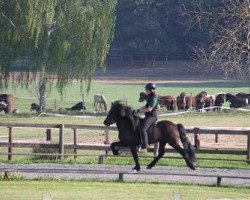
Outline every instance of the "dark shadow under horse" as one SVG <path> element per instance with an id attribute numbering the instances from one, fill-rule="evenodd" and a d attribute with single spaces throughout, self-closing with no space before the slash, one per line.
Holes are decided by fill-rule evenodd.
<path id="1" fill-rule="evenodd" d="M 118 147 L 129 147 L 132 153 L 135 162 L 135 166 L 132 171 L 140 171 L 140 166 L 137 153 L 137 146 L 140 145 L 140 118 L 134 114 L 130 107 L 126 106 L 118 100 L 117 102 L 113 103 L 111 108 L 104 122 L 105 126 L 110 126 L 111 124 L 116 123 L 119 133 L 118 137 L 120 141 L 111 143 L 111 148 L 114 155 L 119 155 Z M 148 134 L 149 144 L 153 144 L 159 142 L 159 150 L 158 155 L 147 167 L 147 169 L 151 169 L 165 153 L 165 146 L 167 143 L 175 149 L 179 153 L 180 153 L 185 160 L 187 165 L 192 169 L 195 169 L 194 165 L 195 159 L 195 152 L 192 145 L 186 135 L 185 127 L 181 124 L 175 124 L 169 121 L 165 120 L 164 121 L 160 121 L 154 126 L 149 129 Z M 180 140 L 182 142 L 183 148 L 179 145 Z"/>

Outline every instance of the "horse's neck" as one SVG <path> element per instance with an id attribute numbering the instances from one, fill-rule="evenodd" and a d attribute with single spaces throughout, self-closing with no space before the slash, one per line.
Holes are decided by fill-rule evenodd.
<path id="1" fill-rule="evenodd" d="M 131 124 L 126 120 L 122 120 L 124 121 L 117 121 L 116 123 L 119 133 L 120 134 L 124 133 L 129 134 L 133 132 L 133 128 Z"/>

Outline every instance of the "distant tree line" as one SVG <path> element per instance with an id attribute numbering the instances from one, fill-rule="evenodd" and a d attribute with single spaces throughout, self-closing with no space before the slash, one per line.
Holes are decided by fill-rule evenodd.
<path id="1" fill-rule="evenodd" d="M 186 17 L 183 13 L 183 4 L 186 0 L 119 0 L 116 9 L 116 20 L 115 37 L 111 48 L 119 49 L 120 52 L 124 54 L 138 54 L 161 55 L 181 55 L 183 59 L 189 58 L 192 49 L 191 46 L 202 43 L 208 45 L 210 41 L 209 35 L 207 31 L 197 26 L 194 26 L 187 28 L 187 24 Z"/>
<path id="2" fill-rule="evenodd" d="M 222 70 L 226 78 L 233 77 L 243 79 L 250 79 L 250 0 L 118 0 L 116 13 L 117 17 L 115 32 L 115 37 L 112 46 L 113 49 L 117 49 L 124 54 L 143 54 L 166 55 L 171 59 L 177 54 L 183 59 L 194 59 L 200 62 L 200 65 L 205 67 L 205 70 L 217 69 Z"/>

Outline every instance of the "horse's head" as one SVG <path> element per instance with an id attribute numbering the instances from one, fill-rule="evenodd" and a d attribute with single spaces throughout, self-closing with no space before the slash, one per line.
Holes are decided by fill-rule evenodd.
<path id="1" fill-rule="evenodd" d="M 134 131 L 139 123 L 140 122 L 136 119 L 139 117 L 134 116 L 130 107 L 126 106 L 120 101 L 115 101 L 117 102 L 112 103 L 112 105 L 108 114 L 106 118 L 103 123 L 107 126 L 111 126 L 110 125 L 118 122 L 125 119 L 131 123 L 129 124 L 132 124 Z"/>
<path id="2" fill-rule="evenodd" d="M 203 91 L 201 92 L 197 95 L 196 96 L 196 101 L 199 103 L 204 103 L 207 97 L 207 92 Z"/>
<path id="3" fill-rule="evenodd" d="M 216 98 L 216 100 L 222 102 L 220 103 L 225 103 L 226 101 L 226 94 L 219 94 Z"/>
<path id="4" fill-rule="evenodd" d="M 235 98 L 235 96 L 229 93 L 226 93 L 226 100 L 227 102 L 230 101 L 230 100 Z"/>
<path id="5" fill-rule="evenodd" d="M 109 125 L 116 123 L 121 117 L 122 108 L 124 107 L 123 103 L 121 101 L 117 101 L 113 103 L 112 104 L 110 110 L 106 118 L 103 123 L 107 126 L 111 126 Z"/>
<path id="6" fill-rule="evenodd" d="M 148 100 L 149 97 L 147 93 L 143 92 L 142 91 L 139 95 L 139 100 L 137 101 L 142 102 L 143 102 L 147 100 Z"/>

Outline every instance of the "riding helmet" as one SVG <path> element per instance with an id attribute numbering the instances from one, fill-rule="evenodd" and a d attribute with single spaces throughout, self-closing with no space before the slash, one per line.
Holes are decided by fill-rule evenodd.
<path id="1" fill-rule="evenodd" d="M 146 83 L 145 89 L 151 90 L 155 90 L 156 89 L 156 85 L 153 83 L 148 83 L 147 85 Z"/>

